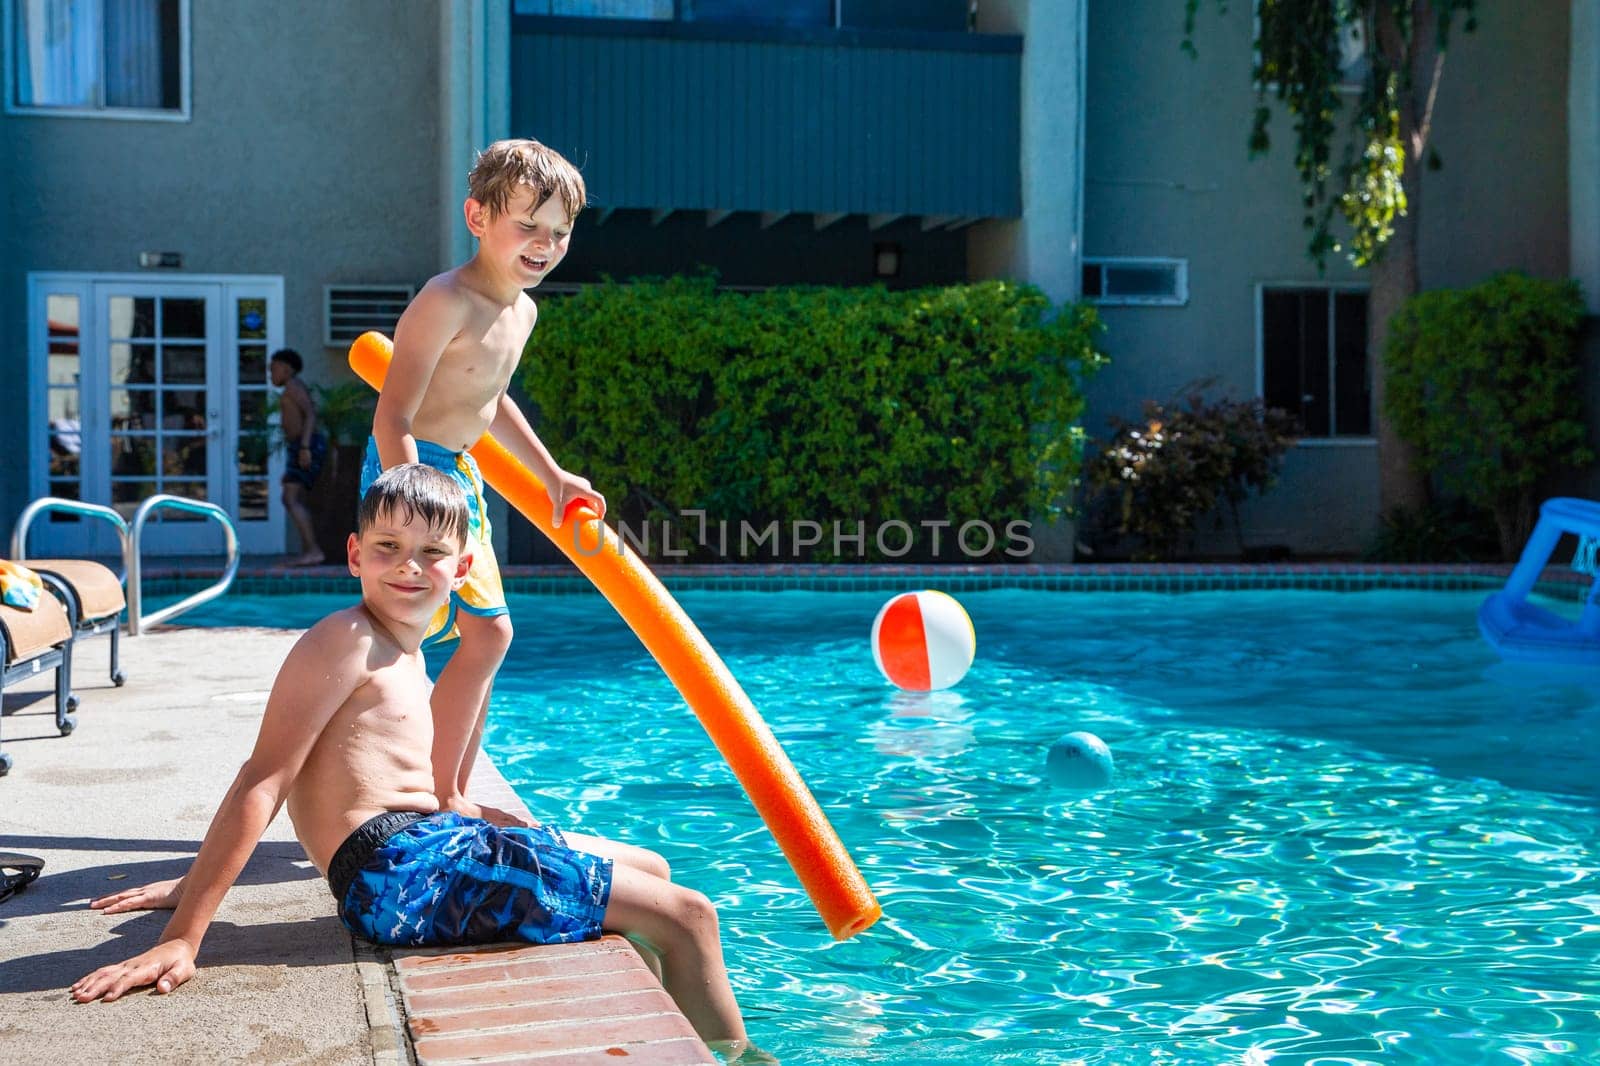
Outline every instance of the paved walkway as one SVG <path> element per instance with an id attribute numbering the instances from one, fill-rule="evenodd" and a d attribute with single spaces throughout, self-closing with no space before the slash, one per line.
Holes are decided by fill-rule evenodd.
<path id="1" fill-rule="evenodd" d="M 107 638 L 80 643 L 74 658 L 74 690 L 82 697 L 75 734 L 56 736 L 45 676 L 7 691 L 0 745 L 16 762 L 0 783 L 0 849 L 33 853 L 47 860 L 42 878 L 0 905 L 0 1054 L 6 1062 L 381 1064 L 447 1060 L 463 1049 L 497 1048 L 498 1054 L 543 1061 L 713 1062 L 670 1005 L 650 995 L 651 976 L 625 942 L 614 938 L 578 949 L 518 949 L 546 953 L 505 981 L 498 954 L 428 953 L 401 963 L 403 982 L 386 954 L 356 944 L 335 918 L 331 895 L 280 816 L 223 904 L 202 947 L 197 978 L 168 997 L 139 992 L 112 1004 L 76 1005 L 64 991 L 79 976 L 154 944 L 167 912 L 107 916 L 87 909 L 88 898 L 186 871 L 218 802 L 253 744 L 265 695 L 297 632 L 259 629 L 167 629 L 122 643 L 126 687 L 113 689 L 107 679 Z M 444 978 L 469 992 L 422 1001 L 407 1039 L 404 1001 Z M 492 769 L 475 774 L 473 794 L 504 806 L 514 798 Z M 585 970 L 610 975 L 575 998 L 563 977 Z M 606 1025 L 571 1024 L 575 1018 L 609 1019 Z"/>

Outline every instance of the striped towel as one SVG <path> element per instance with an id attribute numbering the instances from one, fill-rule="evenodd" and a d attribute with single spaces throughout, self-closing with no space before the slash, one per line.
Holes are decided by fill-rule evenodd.
<path id="1" fill-rule="evenodd" d="M 36 605 L 43 588 L 43 583 L 37 574 L 19 563 L 0 560 L 0 597 L 6 605 L 27 610 L 33 609 Z"/>

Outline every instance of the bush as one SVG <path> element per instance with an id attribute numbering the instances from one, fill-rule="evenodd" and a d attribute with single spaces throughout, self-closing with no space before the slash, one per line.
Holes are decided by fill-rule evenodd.
<path id="1" fill-rule="evenodd" d="M 1082 377 L 1105 361 L 1095 344 L 1101 325 L 1086 305 L 1055 309 L 1035 287 L 999 282 L 895 292 L 872 288 L 781 288 L 748 295 L 716 290 L 714 277 L 705 276 L 594 286 L 571 298 L 546 300 L 523 365 L 521 384 L 541 414 L 540 433 L 566 466 L 581 472 L 609 497 L 614 516 L 633 525 L 703 509 L 709 521 L 751 524 L 843 521 L 847 535 L 865 521 L 867 557 L 881 558 L 872 532 L 884 521 L 1005 520 L 1052 514 L 1076 482 L 1081 456 Z M 920 541 L 907 559 L 929 558 L 930 544 Z M 810 557 L 835 558 L 829 537 Z M 949 558 L 952 527 L 940 548 Z M 889 540 L 895 558 L 903 538 Z"/>
<path id="2" fill-rule="evenodd" d="M 312 385 L 316 409 L 317 427 L 326 437 L 330 447 L 359 444 L 364 447 L 371 431 L 378 393 L 362 380 L 346 380 L 330 386 Z"/>
<path id="3" fill-rule="evenodd" d="M 1198 385 L 1185 398 L 1164 403 L 1146 401 L 1140 423 L 1112 418 L 1113 435 L 1089 464 L 1088 477 L 1100 522 L 1117 534 L 1137 536 L 1141 543 L 1137 558 L 1158 560 L 1175 558 L 1200 518 L 1225 501 L 1231 511 L 1241 554 L 1246 553 L 1236 506 L 1252 492 L 1262 492 L 1274 482 L 1284 454 L 1296 442 L 1296 422 L 1283 410 L 1264 407 L 1261 401 L 1206 400 Z"/>
<path id="4" fill-rule="evenodd" d="M 1503 559 L 1513 559 L 1533 526 L 1537 488 L 1554 470 L 1591 461 L 1580 397 L 1577 337 L 1584 310 L 1577 283 L 1538 280 L 1507 272 L 1469 289 L 1429 291 L 1412 298 L 1392 320 L 1386 352 L 1387 410 L 1399 433 L 1415 447 L 1420 468 L 1438 473 L 1446 489 L 1495 514 Z"/>
<path id="5" fill-rule="evenodd" d="M 1494 560 L 1500 558 L 1500 546 L 1493 515 L 1484 508 L 1475 506 L 1459 498 L 1434 502 L 1423 508 L 1415 510 L 1396 508 L 1382 516 L 1380 528 L 1364 556 L 1370 561 L 1393 563 L 1462 563 Z"/>

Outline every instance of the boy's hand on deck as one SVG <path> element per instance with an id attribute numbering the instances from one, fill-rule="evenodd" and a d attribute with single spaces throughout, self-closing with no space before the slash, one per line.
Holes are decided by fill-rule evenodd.
<path id="1" fill-rule="evenodd" d="M 109 914 L 140 910 L 176 908 L 182 897 L 183 878 L 179 878 L 146 884 L 92 900 L 89 905 L 91 909 L 102 910 Z"/>
<path id="2" fill-rule="evenodd" d="M 127 961 L 102 967 L 76 982 L 68 991 L 80 1004 L 99 1000 L 114 1001 L 127 991 L 153 984 L 157 994 L 166 994 L 194 976 L 195 949 L 182 939 L 174 939 L 163 943 Z"/>
<path id="3" fill-rule="evenodd" d="M 604 497 L 594 489 L 586 478 L 558 470 L 552 482 L 547 488 L 553 507 L 552 527 L 560 529 L 568 507 L 577 500 L 587 501 L 598 517 L 604 519 L 606 504 Z"/>

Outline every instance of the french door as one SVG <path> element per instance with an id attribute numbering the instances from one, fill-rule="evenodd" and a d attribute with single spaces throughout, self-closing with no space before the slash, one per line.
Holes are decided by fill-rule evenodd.
<path id="1" fill-rule="evenodd" d="M 274 277 L 173 277 L 156 280 L 146 275 L 32 274 L 29 279 L 30 344 L 33 362 L 32 495 L 48 494 L 108 505 L 129 518 L 142 500 L 161 492 L 215 502 L 233 516 L 244 552 L 278 552 L 284 545 L 275 484 L 281 466 L 273 442 L 267 359 L 269 351 L 282 345 L 282 279 Z M 56 514 L 38 521 L 49 526 L 31 535 L 32 553 L 112 554 L 117 539 L 106 523 Z M 170 511 L 146 527 L 147 554 L 213 553 L 222 540 L 213 522 Z"/>

